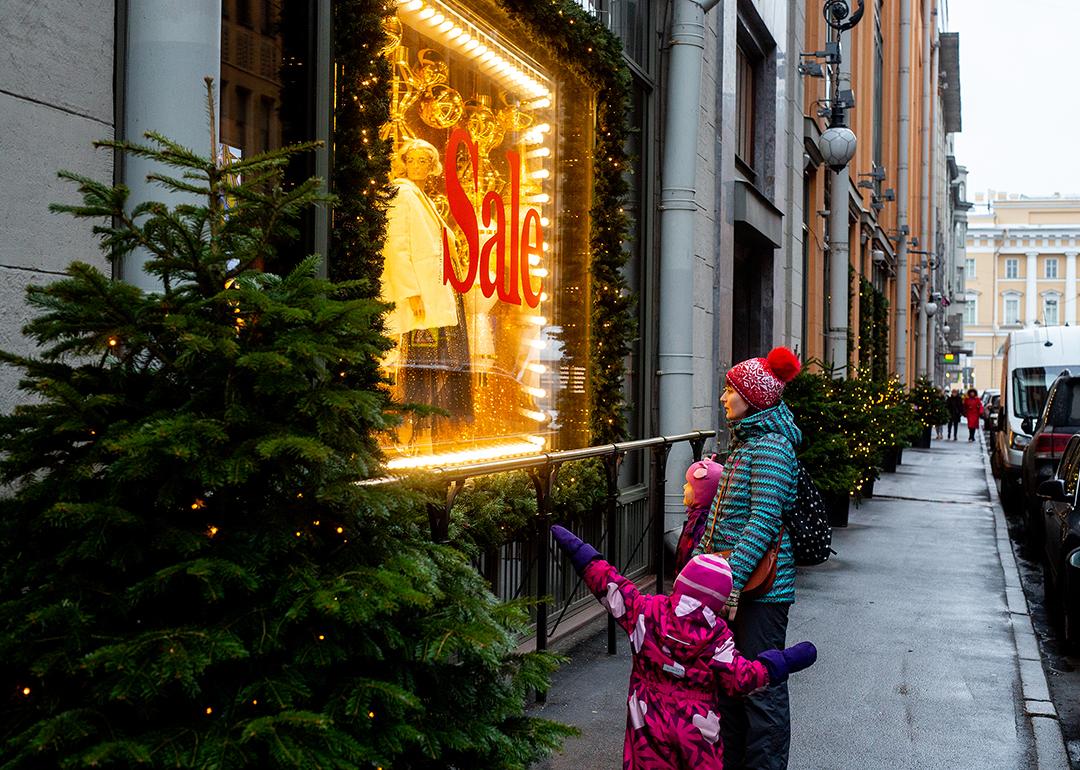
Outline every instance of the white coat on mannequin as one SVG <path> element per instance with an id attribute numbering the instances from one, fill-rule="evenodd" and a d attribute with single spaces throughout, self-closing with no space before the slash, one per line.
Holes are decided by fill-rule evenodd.
<path id="1" fill-rule="evenodd" d="M 383 251 L 382 299 L 394 303 L 394 309 L 386 315 L 387 333 L 397 335 L 419 329 L 455 326 L 458 322 L 453 288 L 443 282 L 443 232 L 447 233 L 452 249 L 455 237 L 424 192 L 411 179 L 399 178 L 393 181 L 396 193 L 388 213 L 387 237 Z M 415 313 L 415 303 L 409 299 L 420 297 L 422 311 Z"/>

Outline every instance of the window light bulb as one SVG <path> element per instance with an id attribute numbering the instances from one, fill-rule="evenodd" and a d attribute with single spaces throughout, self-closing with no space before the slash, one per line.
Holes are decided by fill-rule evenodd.
<path id="1" fill-rule="evenodd" d="M 427 19 L 428 24 L 434 27 L 436 27 L 444 21 L 445 17 L 440 13 L 435 13 L 434 15 Z"/>
<path id="2" fill-rule="evenodd" d="M 424 3 L 423 0 L 411 0 L 405 4 L 405 11 L 416 11 L 424 7 Z"/>
<path id="3" fill-rule="evenodd" d="M 420 10 L 418 15 L 421 20 L 425 20 L 429 18 L 435 14 L 435 10 L 429 7 L 425 7 L 421 10 Z"/>

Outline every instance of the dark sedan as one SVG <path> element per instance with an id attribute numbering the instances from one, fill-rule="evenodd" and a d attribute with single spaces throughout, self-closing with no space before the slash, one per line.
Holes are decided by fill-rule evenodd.
<path id="1" fill-rule="evenodd" d="M 1022 486 L 1025 492 L 1027 512 L 1025 524 L 1027 543 L 1038 556 L 1038 545 L 1042 540 L 1042 501 L 1037 491 L 1043 481 L 1052 477 L 1064 450 L 1071 437 L 1080 431 L 1080 377 L 1071 376 L 1066 370 L 1054 380 L 1046 394 L 1046 400 L 1037 422 L 1031 426 L 1031 418 L 1025 418 L 1023 429 L 1033 437 L 1024 451 L 1021 468 Z"/>
<path id="2" fill-rule="evenodd" d="M 1080 477 L 1080 436 L 1074 435 L 1068 442 L 1060 461 L 1049 479 L 1044 480 L 1038 488 L 1043 520 L 1044 589 L 1048 616 L 1063 632 L 1064 645 L 1075 651 L 1080 648 L 1080 509 L 1077 498 L 1078 484 Z"/>

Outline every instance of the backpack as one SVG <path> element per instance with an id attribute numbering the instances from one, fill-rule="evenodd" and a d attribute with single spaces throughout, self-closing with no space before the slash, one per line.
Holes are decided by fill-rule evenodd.
<path id="1" fill-rule="evenodd" d="M 783 520 L 792 544 L 795 563 L 800 566 L 811 566 L 823 563 L 835 552 L 831 548 L 831 528 L 827 511 L 821 494 L 802 462 L 797 460 L 797 488 L 795 501 L 790 509 L 784 513 Z"/>

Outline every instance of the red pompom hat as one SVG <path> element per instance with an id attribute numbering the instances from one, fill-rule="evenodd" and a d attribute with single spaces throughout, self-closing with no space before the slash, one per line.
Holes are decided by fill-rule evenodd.
<path id="1" fill-rule="evenodd" d="M 764 358 L 751 358 L 737 364 L 728 371 L 726 377 L 728 383 L 752 406 L 760 410 L 771 408 L 779 403 L 786 383 L 791 381 L 801 369 L 801 365 L 794 353 L 785 347 L 776 347 Z"/>

